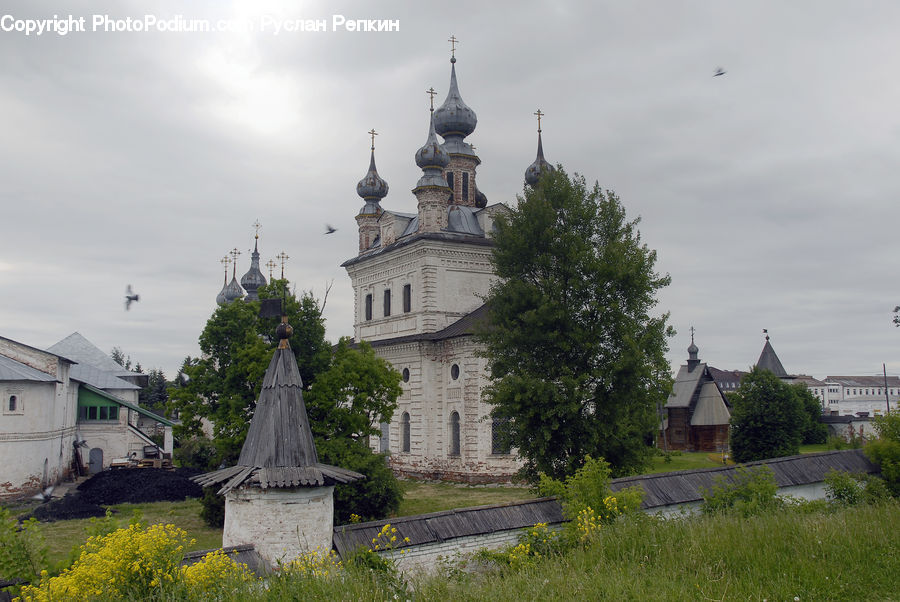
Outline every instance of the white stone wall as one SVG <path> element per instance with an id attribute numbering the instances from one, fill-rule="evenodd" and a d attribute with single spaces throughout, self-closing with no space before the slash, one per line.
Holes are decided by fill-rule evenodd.
<path id="1" fill-rule="evenodd" d="M 55 377 L 57 382 L 16 381 L 0 383 L 2 410 L 0 414 L 0 499 L 8 499 L 34 494 L 43 487 L 57 482 L 68 474 L 72 456 L 72 443 L 74 439 L 77 401 L 77 384 L 69 383 L 69 362 L 59 361 L 56 356 L 0 338 L 0 353 Z M 10 395 L 17 395 L 16 410 L 10 413 L 8 403 Z"/>
<path id="2" fill-rule="evenodd" d="M 322 487 L 289 489 L 241 487 L 226 494 L 225 519 L 222 547 L 253 544 L 260 556 L 272 566 L 277 566 L 279 561 L 290 561 L 302 553 L 316 549 L 326 552 L 331 549 L 333 533 L 333 487 Z"/>
<path id="3" fill-rule="evenodd" d="M 396 561 L 399 570 L 404 573 L 410 574 L 430 572 L 440 568 L 441 564 L 447 562 L 455 562 L 482 549 L 497 549 L 510 545 L 515 545 L 523 529 L 513 529 L 481 535 L 457 538 L 447 541 L 430 543 L 404 548 L 405 554 L 398 550 L 380 553 L 381 557 L 392 558 Z"/>

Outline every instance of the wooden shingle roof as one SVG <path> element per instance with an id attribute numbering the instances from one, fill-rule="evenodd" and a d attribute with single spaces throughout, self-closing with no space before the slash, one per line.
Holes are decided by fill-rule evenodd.
<path id="1" fill-rule="evenodd" d="M 360 546 L 371 548 L 373 539 L 378 536 L 386 523 L 397 529 L 397 549 L 410 545 L 442 542 L 456 538 L 529 527 L 539 523 L 557 524 L 564 521 L 561 507 L 555 498 L 538 498 L 538 499 L 494 505 L 467 508 L 335 527 L 333 539 L 334 547 L 342 558 Z M 409 543 L 402 543 L 406 537 Z"/>
<path id="2" fill-rule="evenodd" d="M 193 477 L 194 481 L 205 487 L 223 483 L 218 494 L 223 495 L 244 483 L 261 488 L 291 488 L 303 486 L 319 486 L 350 482 L 365 477 L 359 473 L 319 462 L 302 394 L 302 382 L 294 353 L 284 339 L 274 353 L 266 372 L 257 405 L 237 465 Z"/>

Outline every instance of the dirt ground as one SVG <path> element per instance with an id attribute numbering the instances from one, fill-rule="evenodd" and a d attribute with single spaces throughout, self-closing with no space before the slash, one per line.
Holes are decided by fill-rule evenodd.
<path id="1" fill-rule="evenodd" d="M 202 497 L 202 488 L 188 479 L 199 471 L 188 469 L 165 470 L 159 469 L 120 469 L 100 472 L 79 485 L 76 490 L 58 499 L 54 499 L 35 508 L 31 515 L 41 521 L 51 521 L 104 516 L 106 506 L 128 503 L 142 503 L 164 501 L 182 501 L 190 497 Z"/>

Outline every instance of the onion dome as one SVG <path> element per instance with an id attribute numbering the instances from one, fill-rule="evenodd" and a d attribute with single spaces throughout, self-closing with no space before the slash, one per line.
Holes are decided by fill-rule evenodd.
<path id="1" fill-rule="evenodd" d="M 451 78 L 449 92 L 443 104 L 434 113 L 435 131 L 445 139 L 446 150 L 451 153 L 474 154 L 471 147 L 462 140 L 476 129 L 477 117 L 474 111 L 466 105 L 460 94 L 455 71 L 456 58 L 451 58 Z"/>
<path id="2" fill-rule="evenodd" d="M 259 300 L 257 289 L 266 284 L 266 280 L 259 268 L 259 259 L 260 255 L 257 247 L 258 233 L 255 238 L 254 249 L 251 256 L 251 266 L 247 273 L 241 278 L 240 283 L 243 288 L 247 291 L 247 300 Z"/>
<path id="3" fill-rule="evenodd" d="M 691 343 L 687 350 L 688 350 L 689 358 L 687 364 L 689 371 L 693 371 L 696 366 L 701 362 L 698 357 L 699 349 L 694 343 L 693 326 L 691 329 L 692 332 Z"/>
<path id="4" fill-rule="evenodd" d="M 540 129 L 538 132 L 538 140 L 537 155 L 535 160 L 525 171 L 525 177 L 526 183 L 532 186 L 536 185 L 542 175 L 553 171 L 555 169 L 545 159 L 543 154 L 541 134 Z"/>
<path id="5" fill-rule="evenodd" d="M 450 162 L 450 156 L 438 141 L 435 126 L 435 113 L 431 113 L 429 132 L 425 145 L 415 153 L 415 163 L 423 170 L 423 174 L 417 183 L 417 187 L 432 186 L 447 188 L 447 182 L 441 172 Z"/>
<path id="6" fill-rule="evenodd" d="M 225 292 L 227 288 L 227 278 L 226 283 L 216 297 L 216 303 L 221 306 L 226 304 Z"/>
<path id="7" fill-rule="evenodd" d="M 374 143 L 371 150 L 371 155 L 369 169 L 366 175 L 357 183 L 357 194 L 366 201 L 366 206 L 362 213 L 366 213 L 365 209 L 371 206 L 377 208 L 377 203 L 388 194 L 389 188 L 387 182 L 380 177 L 377 172 L 374 155 Z"/>
<path id="8" fill-rule="evenodd" d="M 231 303 L 233 301 L 240 299 L 244 296 L 244 291 L 238 283 L 236 278 L 234 276 L 230 282 L 223 291 L 225 299 L 225 304 Z"/>

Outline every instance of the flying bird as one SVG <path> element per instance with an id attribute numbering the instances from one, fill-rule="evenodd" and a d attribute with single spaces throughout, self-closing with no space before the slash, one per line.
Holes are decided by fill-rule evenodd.
<path id="1" fill-rule="evenodd" d="M 727 71 L 720 67 L 718 67 L 715 72 L 713 76 L 713 77 L 725 75 Z"/>
<path id="2" fill-rule="evenodd" d="M 45 503 L 51 499 L 53 491 L 55 487 L 51 485 L 43 490 L 43 491 L 31 497 L 34 499 L 37 499 L 44 503 Z"/>
<path id="3" fill-rule="evenodd" d="M 323 234 L 327 235 L 336 232 L 336 228 L 335 228 L 329 224 L 326 224 L 326 232 Z"/>
<path id="4" fill-rule="evenodd" d="M 139 295 L 134 293 L 133 292 L 132 287 L 129 283 L 126 288 L 125 301 L 125 309 L 129 311 L 131 303 L 139 301 Z"/>

